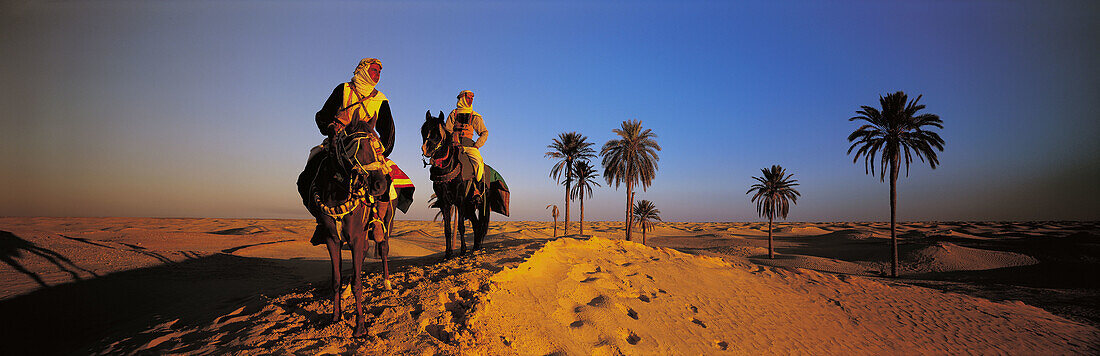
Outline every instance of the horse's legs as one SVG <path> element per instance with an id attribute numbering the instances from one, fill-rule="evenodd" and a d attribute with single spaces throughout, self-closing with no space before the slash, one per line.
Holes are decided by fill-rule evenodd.
<path id="1" fill-rule="evenodd" d="M 392 290 L 392 284 L 389 277 L 388 258 L 388 246 L 389 232 L 392 225 L 392 205 L 386 204 L 384 209 L 378 209 L 379 214 L 386 214 L 378 217 L 381 222 L 372 226 L 372 233 L 371 237 L 375 241 L 378 254 L 381 259 L 383 269 L 384 285 L 387 290 Z"/>
<path id="2" fill-rule="evenodd" d="M 337 322 L 341 320 L 342 311 L 341 304 L 341 292 L 342 288 L 341 271 L 341 242 L 330 233 L 324 240 L 328 249 L 332 267 L 332 279 L 333 301 L 334 308 L 333 311 L 333 322 Z M 322 233 L 319 228 L 316 233 Z"/>
<path id="3" fill-rule="evenodd" d="M 487 234 L 489 223 L 489 212 L 486 206 L 483 206 L 478 212 L 478 229 L 475 229 L 475 233 L 474 248 L 476 250 L 480 249 L 481 244 L 484 238 Z"/>
<path id="4" fill-rule="evenodd" d="M 361 336 L 366 334 L 365 319 L 363 315 L 362 300 L 363 285 L 361 276 L 362 270 L 362 266 L 365 255 L 367 242 L 365 237 L 366 233 L 364 226 L 364 215 L 361 211 L 350 215 L 349 221 L 346 232 L 351 245 L 353 265 L 353 293 L 355 301 L 356 317 L 356 327 L 353 336 Z M 364 205 L 360 205 L 359 209 L 364 210 L 368 210 Z"/>
<path id="5" fill-rule="evenodd" d="M 471 238 L 472 242 L 472 246 L 471 251 L 476 251 L 479 247 L 478 238 L 478 234 L 480 230 L 480 221 L 475 210 L 474 212 L 470 212 L 470 216 L 468 218 L 472 232 L 472 236 Z"/>
<path id="6" fill-rule="evenodd" d="M 445 238 L 446 246 L 445 259 L 451 258 L 453 250 L 452 245 L 451 214 L 451 208 L 448 204 L 443 204 L 443 207 L 441 207 L 443 218 L 443 227 Z"/>
<path id="7" fill-rule="evenodd" d="M 462 208 L 457 208 L 457 228 L 460 241 L 461 244 L 460 255 L 466 255 L 465 225 L 466 218 Z"/>

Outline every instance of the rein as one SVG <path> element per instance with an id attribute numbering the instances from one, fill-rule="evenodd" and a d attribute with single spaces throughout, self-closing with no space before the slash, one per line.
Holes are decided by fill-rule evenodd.
<path id="1" fill-rule="evenodd" d="M 323 213 L 333 219 L 339 231 L 345 217 L 363 204 L 369 204 L 371 209 L 368 224 L 381 221 L 378 217 L 378 212 L 374 197 L 369 195 L 363 181 L 362 175 L 369 171 L 379 170 L 384 174 L 389 174 L 390 169 L 385 163 L 385 158 L 381 156 L 381 142 L 373 132 L 358 131 L 348 134 L 344 131 L 340 131 L 329 138 L 328 149 L 330 164 L 336 167 L 335 172 L 345 177 L 349 192 L 346 199 L 331 206 L 326 204 L 319 191 L 315 187 L 313 193 L 313 200 Z M 357 154 L 360 149 L 371 150 L 376 161 L 367 164 L 360 162 Z M 349 154 L 348 149 L 351 144 L 356 151 Z M 338 236 L 342 241 L 341 232 L 337 231 Z M 360 141 L 367 140 L 365 147 Z M 383 223 L 383 230 L 387 229 Z"/>

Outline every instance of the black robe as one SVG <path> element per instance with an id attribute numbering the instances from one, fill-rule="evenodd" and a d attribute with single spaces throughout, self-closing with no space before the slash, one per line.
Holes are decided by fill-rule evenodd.
<path id="1" fill-rule="evenodd" d="M 388 157 L 393 150 L 395 139 L 395 126 L 387 99 L 381 105 L 373 122 L 368 122 L 368 127 L 373 127 L 379 137 L 384 148 L 383 156 Z M 326 136 L 332 136 L 334 133 L 329 125 L 335 121 L 336 114 L 343 104 L 343 88 L 348 83 L 341 83 L 335 88 L 322 107 L 315 115 L 315 121 L 321 133 Z"/>

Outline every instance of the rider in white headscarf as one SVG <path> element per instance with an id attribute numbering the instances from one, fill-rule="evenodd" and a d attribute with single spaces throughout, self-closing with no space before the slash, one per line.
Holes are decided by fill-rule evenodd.
<path id="1" fill-rule="evenodd" d="M 479 150 L 485 143 L 487 139 L 487 131 L 482 116 L 472 109 L 474 93 L 468 90 L 462 90 L 457 97 L 456 109 L 452 110 L 445 121 L 445 129 L 452 131 L 452 141 L 461 147 L 464 154 L 468 158 L 474 169 L 476 181 L 481 181 L 484 173 L 484 163 Z M 479 136 L 476 141 L 472 138 L 475 133 Z"/>

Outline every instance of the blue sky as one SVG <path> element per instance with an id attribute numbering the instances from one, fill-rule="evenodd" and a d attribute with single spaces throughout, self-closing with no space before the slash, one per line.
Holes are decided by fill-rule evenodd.
<path id="1" fill-rule="evenodd" d="M 579 131 L 600 147 L 623 120 L 637 119 L 656 132 L 663 148 L 657 180 L 638 197 L 654 201 L 667 221 L 749 221 L 758 219 L 745 193 L 760 168 L 780 163 L 800 180 L 802 196 L 788 218 L 795 221 L 888 220 L 888 187 L 846 156 L 846 135 L 858 126 L 847 120 L 860 105 L 877 105 L 877 96 L 900 90 L 916 96 L 945 122 L 946 148 L 936 171 L 917 163 L 899 183 L 900 220 L 967 220 L 1100 219 L 1099 99 L 1096 5 L 1092 2 L 960 1 L 895 2 L 849 1 L 809 2 L 314 2 L 216 1 L 11 2 L 0 8 L 0 113 L 2 117 L 0 185 L 11 190 L 0 197 L 0 215 L 228 217 L 307 217 L 293 186 L 309 148 L 322 140 L 311 118 L 337 83 L 348 80 L 360 57 L 378 57 L 384 64 L 379 88 L 390 99 L 399 132 L 393 158 L 418 184 L 417 200 L 407 219 L 430 219 L 433 214 L 425 206 L 431 187 L 419 160 L 419 128 L 425 111 L 449 111 L 462 88 L 477 92 L 474 108 L 484 115 L 490 134 L 482 155 L 505 176 L 512 189 L 513 220 L 547 219 L 546 204 L 562 204 L 562 188 L 547 177 L 551 163 L 542 153 L 559 132 Z M 625 191 L 603 187 L 586 204 L 588 220 L 621 220 Z"/>

